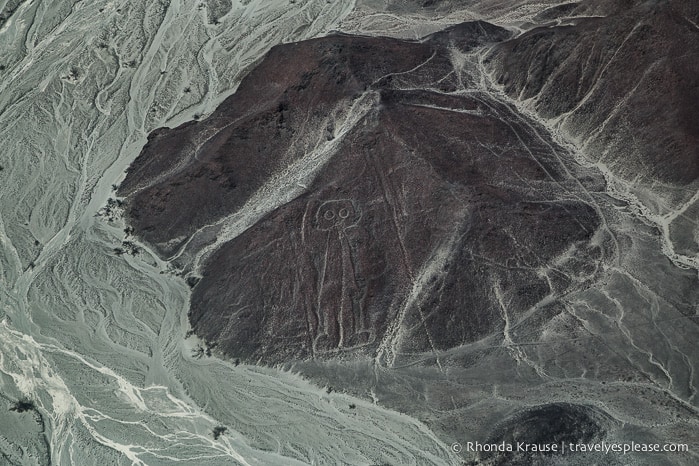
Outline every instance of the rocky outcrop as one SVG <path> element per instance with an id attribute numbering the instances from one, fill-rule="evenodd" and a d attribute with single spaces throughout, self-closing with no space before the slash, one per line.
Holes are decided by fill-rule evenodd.
<path id="1" fill-rule="evenodd" d="M 699 93 L 699 64 L 695 58 L 699 53 L 699 8 L 694 2 L 672 1 L 640 1 L 612 2 L 601 1 L 581 3 L 553 14 L 553 9 L 546 10 L 554 22 L 533 29 L 512 40 L 496 45 L 488 57 L 488 65 L 508 95 L 528 102 L 539 115 L 561 129 L 578 144 L 591 162 L 602 162 L 617 176 L 639 188 L 657 188 L 658 182 L 679 187 L 668 198 L 677 201 L 684 200 L 682 187 L 696 182 L 699 177 L 699 130 L 695 116 Z"/>
<path id="2" fill-rule="evenodd" d="M 492 449 L 479 453 L 481 463 L 491 465 L 513 465 L 520 466 L 538 464 L 547 459 L 551 462 L 555 461 L 552 457 L 566 457 L 568 462 L 588 463 L 592 460 L 610 461 L 601 454 L 597 454 L 597 459 L 570 449 L 570 445 L 601 443 L 606 434 L 607 427 L 613 423 L 611 416 L 594 407 L 567 403 L 555 403 L 535 407 L 518 413 L 502 421 L 484 443 L 490 445 L 512 445 L 511 451 Z"/>

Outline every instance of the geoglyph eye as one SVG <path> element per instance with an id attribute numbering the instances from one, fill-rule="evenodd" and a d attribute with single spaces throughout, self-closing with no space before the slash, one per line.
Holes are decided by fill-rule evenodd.
<path id="1" fill-rule="evenodd" d="M 333 200 L 324 202 L 316 211 L 315 222 L 315 227 L 321 230 L 343 229 L 356 224 L 360 216 L 354 204 L 351 200 L 346 199 L 342 200 Z"/>

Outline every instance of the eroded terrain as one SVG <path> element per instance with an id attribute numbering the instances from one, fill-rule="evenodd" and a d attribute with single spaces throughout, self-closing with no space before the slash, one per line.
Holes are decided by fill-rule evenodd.
<path id="1" fill-rule="evenodd" d="M 509 2 L 396 1 L 324 2 L 30 2 L 0 1 L 0 207 L 1 393 L 6 404 L 0 450 L 8 464 L 347 464 L 695 464 L 697 459 L 697 240 L 696 128 L 692 123 L 699 14 L 688 2 Z M 625 455 L 476 455 L 451 445 L 502 441 L 687 442 L 689 453 Z"/>

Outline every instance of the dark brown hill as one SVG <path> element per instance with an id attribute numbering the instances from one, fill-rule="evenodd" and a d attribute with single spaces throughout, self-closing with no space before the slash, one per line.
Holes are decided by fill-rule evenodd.
<path id="1" fill-rule="evenodd" d="M 360 355 L 391 363 L 396 357 L 438 352 L 503 331 L 540 303 L 552 301 L 592 277 L 606 252 L 591 241 L 600 223 L 589 189 L 601 186 L 599 179 L 582 184 L 561 163 L 555 146 L 503 104 L 469 87 L 472 77 L 455 64 L 454 55 L 486 43 L 507 38 L 508 32 L 487 23 L 466 23 L 437 34 L 420 43 L 381 38 L 338 36 L 275 47 L 232 96 L 208 120 L 156 133 L 131 168 L 120 192 L 128 199 L 128 216 L 139 235 L 167 256 L 192 237 L 186 258 L 194 257 L 205 236 L 223 235 L 224 225 L 200 234 L 202 227 L 252 209 L 263 213 L 206 258 L 192 296 L 190 319 L 196 332 L 231 356 L 270 363 L 299 359 Z M 264 196 L 294 179 L 288 168 L 309 171 L 308 184 L 286 203 Z M 553 272 L 553 261 L 568 263 L 567 272 Z"/>

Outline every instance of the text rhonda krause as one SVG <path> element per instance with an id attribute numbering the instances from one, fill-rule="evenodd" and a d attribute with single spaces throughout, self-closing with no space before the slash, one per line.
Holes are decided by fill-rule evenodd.
<path id="1" fill-rule="evenodd" d="M 688 444 L 666 443 L 668 444 L 650 443 L 639 443 L 635 442 L 625 443 L 609 443 L 605 442 L 595 443 L 574 443 L 568 442 L 537 444 L 533 444 L 524 442 L 508 443 L 504 442 L 491 444 L 487 443 L 473 442 L 467 442 L 465 450 L 471 452 L 529 452 L 552 453 L 565 453 L 569 452 L 576 453 L 588 452 L 617 453 L 627 454 L 633 452 L 643 452 L 647 453 L 666 452 L 689 452 Z"/>

